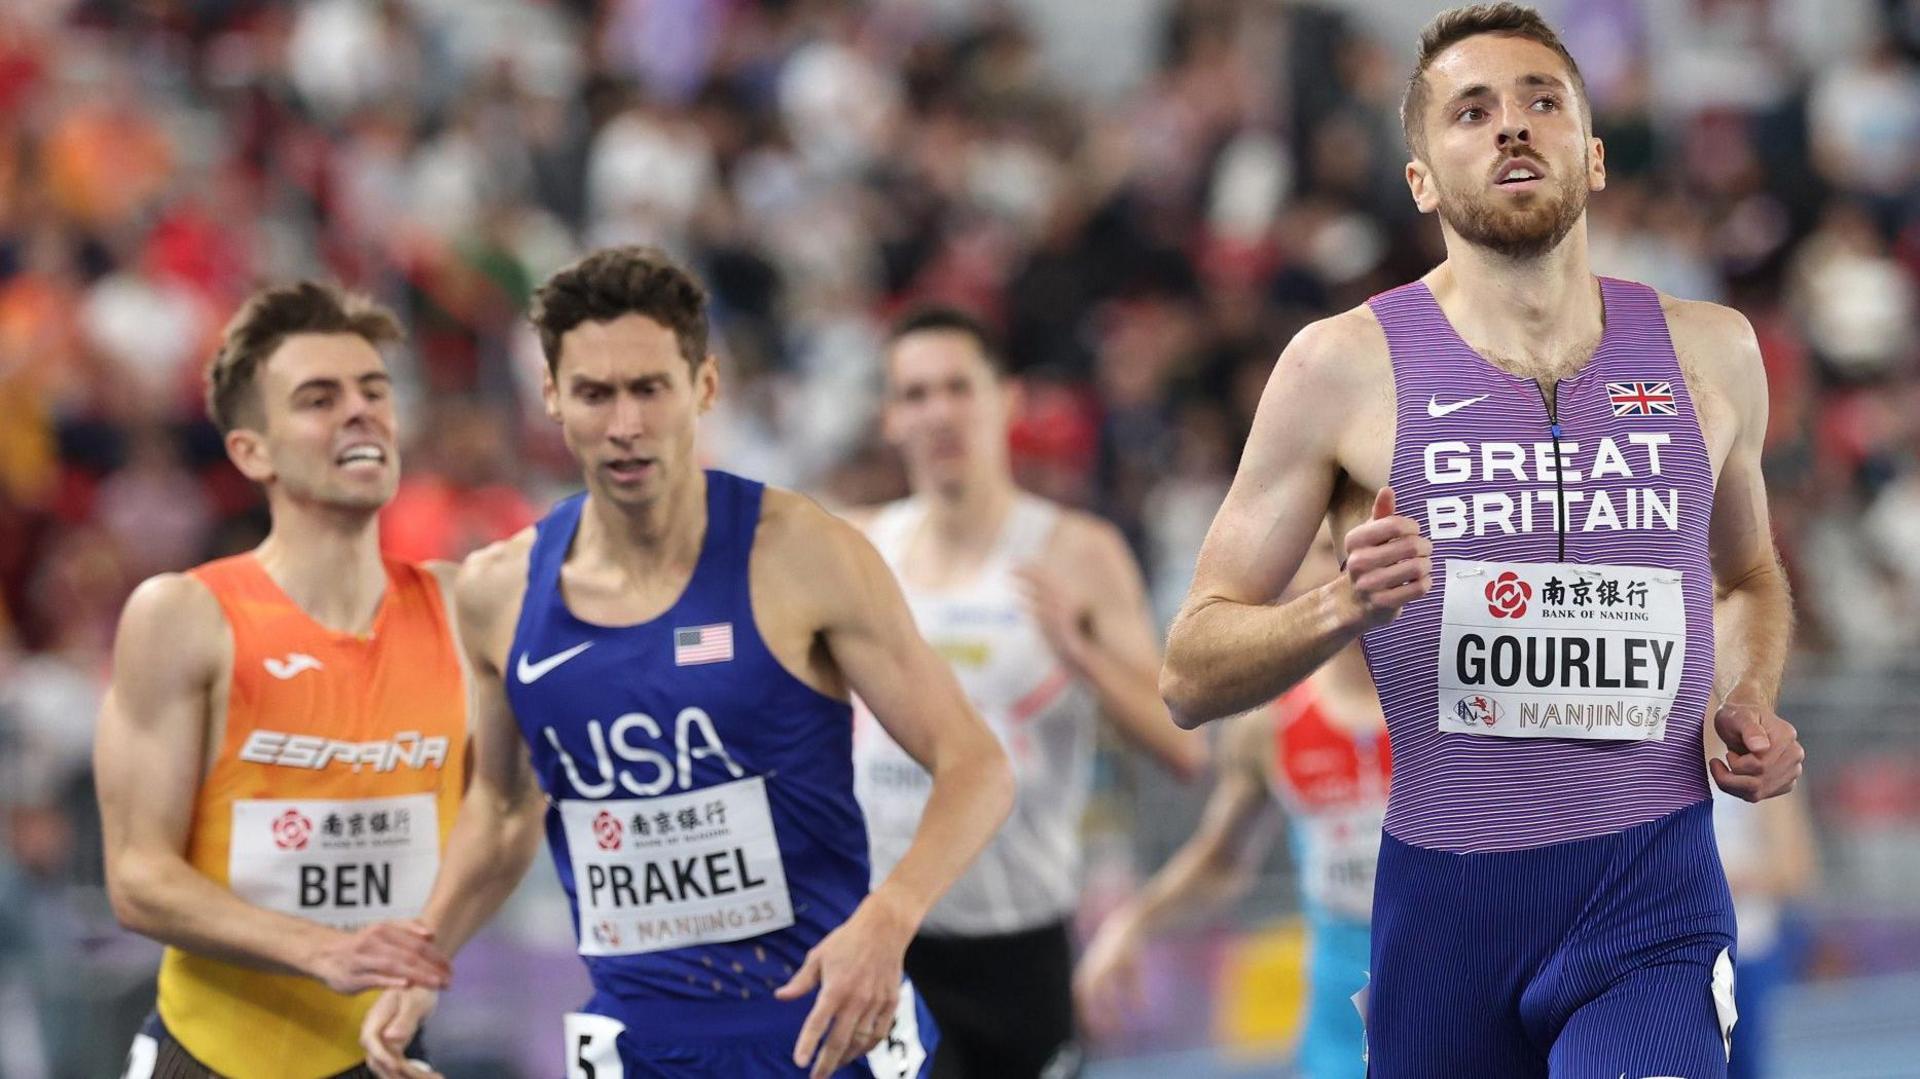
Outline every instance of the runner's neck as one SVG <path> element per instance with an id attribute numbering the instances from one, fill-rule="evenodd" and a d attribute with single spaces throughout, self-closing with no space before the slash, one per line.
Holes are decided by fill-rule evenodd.
<path id="1" fill-rule="evenodd" d="M 339 632 L 363 635 L 371 629 L 387 586 L 387 574 L 380 554 L 377 516 L 369 514 L 355 523 L 333 518 L 290 521 L 286 513 L 277 513 L 270 534 L 254 551 L 255 558 L 274 583 L 316 623 Z"/>
<path id="2" fill-rule="evenodd" d="M 976 562 L 985 558 L 999 540 L 1019 492 L 1008 476 L 993 482 L 973 484 L 949 493 L 930 490 L 924 493 L 928 508 L 921 534 L 922 548 L 937 566 Z"/>
<path id="3" fill-rule="evenodd" d="M 1457 334 L 1484 357 L 1516 364 L 1515 374 L 1534 378 L 1536 368 L 1563 367 L 1569 352 L 1597 343 L 1603 330 L 1604 312 L 1599 283 L 1589 267 L 1584 222 L 1574 228 L 1557 248 L 1538 258 L 1516 260 L 1461 242 L 1450 244 L 1448 258 L 1425 277 L 1428 288 Z"/>
<path id="4" fill-rule="evenodd" d="M 644 579 L 668 569 L 690 567 L 698 560 L 707 527 L 707 480 L 705 472 L 697 469 L 653 503 L 628 512 L 588 495 L 568 563 L 609 566 L 634 579 Z"/>

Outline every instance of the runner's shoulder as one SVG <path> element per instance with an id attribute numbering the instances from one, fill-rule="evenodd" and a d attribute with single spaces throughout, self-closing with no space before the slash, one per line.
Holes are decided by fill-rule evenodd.
<path id="1" fill-rule="evenodd" d="M 885 510 L 895 503 L 889 502 L 828 507 L 831 513 L 843 520 L 864 534 L 869 532 L 874 523 Z"/>
<path id="2" fill-rule="evenodd" d="M 1731 307 L 1713 302 L 1683 299 L 1660 293 L 1659 298 L 1676 352 L 1684 363 L 1696 370 L 1717 375 L 1724 374 L 1745 377 L 1757 372 L 1761 360 L 1756 333 L 1745 315 Z"/>
<path id="3" fill-rule="evenodd" d="M 517 606 L 525 585 L 535 529 L 529 526 L 509 538 L 492 543 L 473 552 L 459 566 L 454 575 L 453 590 L 457 612 L 464 623 L 486 625 L 501 610 L 509 605 Z"/>
<path id="4" fill-rule="evenodd" d="M 1298 332 L 1281 353 L 1274 374 L 1274 383 L 1292 385 L 1312 393 L 1315 409 L 1324 411 L 1328 401 L 1319 394 L 1357 392 L 1391 377 L 1388 343 L 1383 328 L 1370 308 L 1363 303 L 1344 312 L 1309 323 Z"/>
<path id="5" fill-rule="evenodd" d="M 232 642 L 225 615 L 211 588 L 200 579 L 186 572 L 166 572 L 149 577 L 134 589 L 122 608 L 116 642 L 116 670 L 146 657 L 164 656 L 168 664 L 190 669 L 217 662 Z"/>
<path id="6" fill-rule="evenodd" d="M 1132 550 L 1120 528 L 1108 519 L 1087 511 L 1060 503 L 1053 503 L 1059 511 L 1058 523 L 1047 543 L 1047 560 L 1055 565 L 1067 568 L 1110 574 L 1117 570 L 1125 570 L 1133 561 Z"/>
<path id="7" fill-rule="evenodd" d="M 813 612 L 845 612 L 849 601 L 858 601 L 867 595 L 871 574 L 891 579 L 891 574 L 862 531 L 809 496 L 788 489 L 766 485 L 752 549 L 757 603 L 759 589 L 771 587 L 768 602 L 777 606 L 793 603 Z"/>
<path id="8" fill-rule="evenodd" d="M 121 632 L 155 630 L 183 647 L 216 642 L 227 634 L 226 616 L 211 586 L 189 572 L 165 572 L 149 577 L 132 591 L 121 612 Z"/>
<path id="9" fill-rule="evenodd" d="M 784 565 L 790 559 L 812 573 L 818 570 L 830 575 L 845 566 L 847 557 L 860 548 L 870 546 L 861 530 L 848 520 L 826 509 L 812 497 L 789 489 L 768 485 L 764 488 L 759 522 L 754 542 L 756 555 L 769 555 Z"/>

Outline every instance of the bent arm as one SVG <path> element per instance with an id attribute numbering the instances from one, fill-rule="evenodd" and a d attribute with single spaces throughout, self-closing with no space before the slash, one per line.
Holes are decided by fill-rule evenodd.
<path id="1" fill-rule="evenodd" d="M 505 696 L 502 674 L 508 642 L 502 641 L 502 597 L 513 594 L 513 577 L 500 571 L 497 547 L 475 554 L 455 582 L 455 604 L 472 679 L 472 775 L 423 916 L 447 954 L 453 954 L 496 914 L 524 876 L 541 840 L 545 802 L 532 769 L 529 753 Z"/>
<path id="2" fill-rule="evenodd" d="M 1201 549 L 1189 593 L 1170 630 L 1160 688 L 1176 722 L 1186 728 L 1262 705 L 1298 682 L 1364 632 L 1364 612 L 1342 578 L 1276 606 L 1276 600 L 1299 567 L 1330 504 L 1336 475 L 1336 427 L 1349 391 L 1337 368 L 1356 333 L 1330 328 L 1331 319 L 1302 331 L 1280 356 L 1260 402 L 1236 475 Z"/>
<path id="3" fill-rule="evenodd" d="M 1207 767 L 1207 747 L 1203 737 L 1175 726 L 1157 687 L 1161 662 L 1143 581 L 1138 567 L 1117 530 L 1103 522 L 1075 525 L 1081 536 L 1068 545 L 1073 567 L 1084 579 L 1084 593 L 1089 596 L 1090 634 L 1073 636 L 1075 654 L 1070 660 L 1095 695 L 1101 715 L 1131 745 L 1155 758 L 1168 772 L 1185 781 L 1197 778 Z"/>
<path id="4" fill-rule="evenodd" d="M 823 514 L 810 542 L 822 548 L 812 589 L 827 611 L 821 630 L 832 659 L 890 737 L 932 774 L 931 791 L 912 843 L 895 868 L 874 891 L 915 927 L 979 854 L 1011 811 L 1014 779 L 1003 748 L 971 706 L 947 665 L 920 636 L 893 576 L 869 543 L 850 527 Z"/>
<path id="5" fill-rule="evenodd" d="M 132 594 L 123 611 L 115 644 L 112 681 L 102 708 L 95 742 L 94 767 L 102 823 L 108 895 L 117 919 L 130 930 L 186 951 L 283 973 L 315 975 L 317 954 L 344 935 L 328 927 L 250 904 L 191 866 L 185 855 L 209 729 L 213 684 L 232 648 L 223 615 L 206 587 L 181 574 L 152 577 Z"/>
<path id="6" fill-rule="evenodd" d="M 1764 368 L 1752 329 L 1741 316 L 1725 310 L 1720 345 L 1724 352 L 1733 337 L 1731 357 L 1715 368 L 1717 380 L 1732 403 L 1737 419 L 1737 433 L 1716 484 L 1709 534 L 1709 547 L 1715 585 L 1716 687 L 1722 699 L 1775 707 L 1791 636 L 1792 610 L 1788 584 L 1773 544 L 1765 483 L 1761 463 L 1768 408 Z"/>
<path id="7" fill-rule="evenodd" d="M 1204 808 L 1198 828 L 1137 894 L 1112 915 L 1123 932 L 1143 941 L 1180 922 L 1197 922 L 1208 918 L 1244 895 L 1253 880 L 1253 866 L 1265 844 L 1266 830 L 1261 827 L 1270 798 L 1257 756 L 1250 749 L 1270 722 L 1269 713 L 1263 710 L 1233 720 L 1221 775 Z"/>

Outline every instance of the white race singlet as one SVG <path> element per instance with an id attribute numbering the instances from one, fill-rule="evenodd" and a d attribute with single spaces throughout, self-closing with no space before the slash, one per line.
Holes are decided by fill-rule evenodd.
<path id="1" fill-rule="evenodd" d="M 977 936 L 1006 934 L 1036 928 L 1069 916 L 1077 904 L 1081 819 L 1089 792 L 1097 708 L 1092 694 L 1060 664 L 1022 598 L 1015 570 L 1040 559 L 1061 515 L 1058 506 L 1024 493 L 1018 497 L 986 562 L 971 580 L 936 591 L 901 584 L 921 633 L 952 667 L 965 693 L 1009 753 L 1018 789 L 1012 814 L 984 852 L 924 920 L 924 930 L 938 934 Z M 931 787 L 930 775 L 888 736 L 865 707 L 858 706 L 855 739 L 856 791 L 867 816 L 875 883 L 884 878 L 905 853 L 915 833 Z M 925 503 L 910 498 L 884 507 L 869 525 L 869 537 L 898 576 L 909 539 L 926 517 Z"/>

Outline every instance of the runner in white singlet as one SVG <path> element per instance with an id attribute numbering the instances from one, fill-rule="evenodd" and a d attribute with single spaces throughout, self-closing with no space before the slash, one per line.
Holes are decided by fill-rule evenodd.
<path id="1" fill-rule="evenodd" d="M 1014 766 L 1018 794 L 1011 818 L 975 864 L 928 916 L 907 957 L 908 970 L 942 1029 L 935 1076 L 1050 1077 L 1077 1073 L 1067 924 L 1077 904 L 1080 820 L 1090 785 L 1096 722 L 1100 717 L 1178 776 L 1195 776 L 1204 766 L 1204 743 L 1174 726 L 1157 694 L 1158 654 L 1139 570 L 1116 528 L 1017 489 L 1006 452 L 1006 426 L 1015 389 L 1003 383 L 989 338 L 973 319 L 955 310 L 929 310 L 907 318 L 893 333 L 888 358 L 887 436 L 904 455 L 914 495 L 856 516 L 900 580 L 921 634 L 947 659 L 972 703 L 1005 745 Z M 874 873 L 885 874 L 910 841 L 928 793 L 928 775 L 863 715 L 855 732 L 856 789 L 867 814 Z"/>

